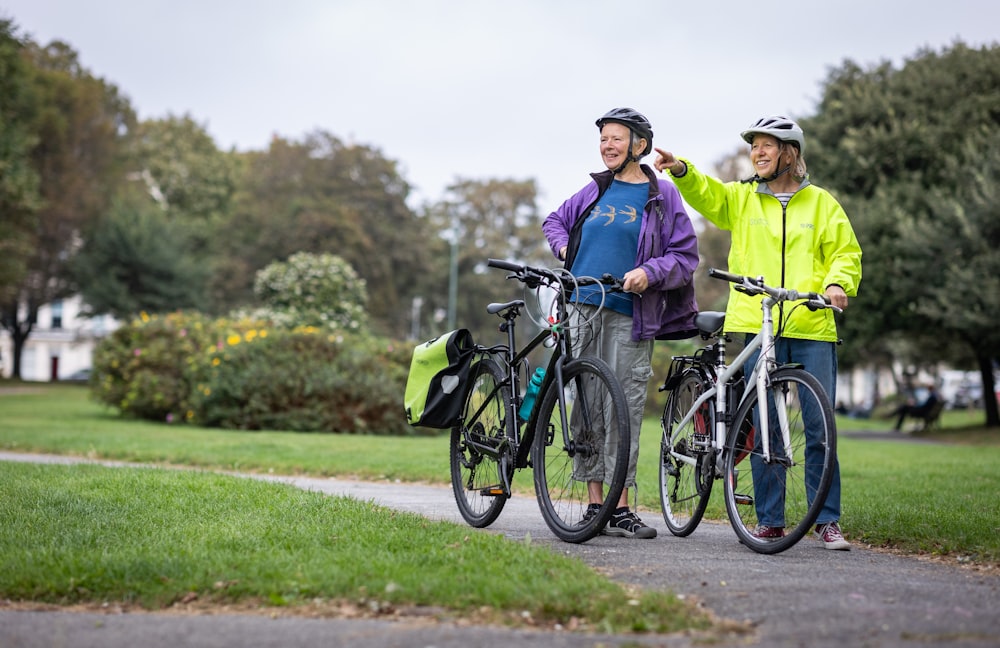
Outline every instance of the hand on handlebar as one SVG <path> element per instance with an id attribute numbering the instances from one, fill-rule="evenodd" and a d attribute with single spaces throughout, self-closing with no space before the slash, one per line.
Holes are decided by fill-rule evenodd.
<path id="1" fill-rule="evenodd" d="M 848 302 L 848 298 L 845 292 L 841 286 L 833 284 L 827 287 L 825 295 L 830 303 L 834 306 L 842 310 L 846 309 Z"/>
<path id="2" fill-rule="evenodd" d="M 647 273 L 641 268 L 636 268 L 624 274 L 622 285 L 622 289 L 626 292 L 642 294 L 648 287 L 649 283 Z"/>

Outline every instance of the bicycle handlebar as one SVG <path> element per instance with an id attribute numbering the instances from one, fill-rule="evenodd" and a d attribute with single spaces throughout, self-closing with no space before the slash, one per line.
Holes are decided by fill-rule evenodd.
<path id="1" fill-rule="evenodd" d="M 526 268 L 523 265 L 499 259 L 490 258 L 488 261 L 488 266 L 497 268 L 517 273 L 522 271 Z"/>
<path id="2" fill-rule="evenodd" d="M 839 313 L 843 310 L 832 304 L 826 295 L 810 291 L 802 292 L 796 290 L 769 286 L 764 283 L 763 277 L 752 277 L 734 274 L 714 268 L 709 268 L 707 276 L 737 284 L 736 289 L 749 295 L 767 294 L 777 301 L 795 301 L 804 300 L 807 308 L 814 311 L 819 309 L 828 308 Z"/>
<path id="3" fill-rule="evenodd" d="M 542 282 L 549 283 L 561 283 L 567 275 L 545 268 L 534 267 L 499 259 L 489 258 L 487 262 L 488 266 L 508 271 L 513 273 L 512 277 L 529 284 Z M 622 281 L 609 273 L 605 273 L 601 278 L 581 276 L 573 278 L 571 283 L 575 286 L 602 284 L 606 285 L 610 291 L 622 291 Z"/>

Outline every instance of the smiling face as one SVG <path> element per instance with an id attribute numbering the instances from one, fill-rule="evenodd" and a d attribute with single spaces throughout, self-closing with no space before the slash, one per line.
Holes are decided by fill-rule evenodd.
<path id="1" fill-rule="evenodd" d="M 750 152 L 750 159 L 756 174 L 761 177 L 766 178 L 772 175 L 791 163 L 792 154 L 787 147 L 782 147 L 778 139 L 770 135 L 759 133 L 753 136 Z"/>
<path id="2" fill-rule="evenodd" d="M 631 138 L 631 130 L 622 124 L 614 122 L 607 122 L 600 131 L 600 150 L 603 162 L 610 169 L 615 169 L 624 163 L 628 155 Z"/>

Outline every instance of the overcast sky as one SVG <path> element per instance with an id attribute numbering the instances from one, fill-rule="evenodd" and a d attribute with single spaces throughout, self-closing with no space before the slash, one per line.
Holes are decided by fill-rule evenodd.
<path id="1" fill-rule="evenodd" d="M 761 115 L 785 113 L 797 118 L 813 114 L 826 74 L 848 59 L 867 67 L 888 59 L 898 66 L 924 47 L 939 51 L 959 40 L 973 46 L 996 44 L 1000 37 L 1000 3 L 993 0 L 850 0 L 788 3 L 712 0 L 702 2 L 557 0 L 291 0 L 268 2 L 241 0 L 0 0 L 0 13 L 37 41 L 66 40 L 79 54 L 84 68 L 118 86 L 144 119 L 186 114 L 207 128 L 221 149 L 264 150 L 273 134 L 296 140 L 319 128 L 347 141 L 370 145 L 400 164 L 403 177 L 415 187 L 411 205 L 443 198 L 445 187 L 459 178 L 536 179 L 540 190 L 539 209 L 546 214 L 587 182 L 589 172 L 602 169 L 594 120 L 612 107 L 631 106 L 652 120 L 655 143 L 708 167 L 740 146 L 739 132 Z"/>

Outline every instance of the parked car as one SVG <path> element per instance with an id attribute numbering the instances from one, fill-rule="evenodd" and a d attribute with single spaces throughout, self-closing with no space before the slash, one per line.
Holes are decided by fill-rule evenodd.
<path id="1" fill-rule="evenodd" d="M 71 374 L 63 379 L 64 382 L 71 382 L 84 383 L 88 382 L 91 374 L 91 368 L 84 368 L 86 369 L 81 369 Z"/>

